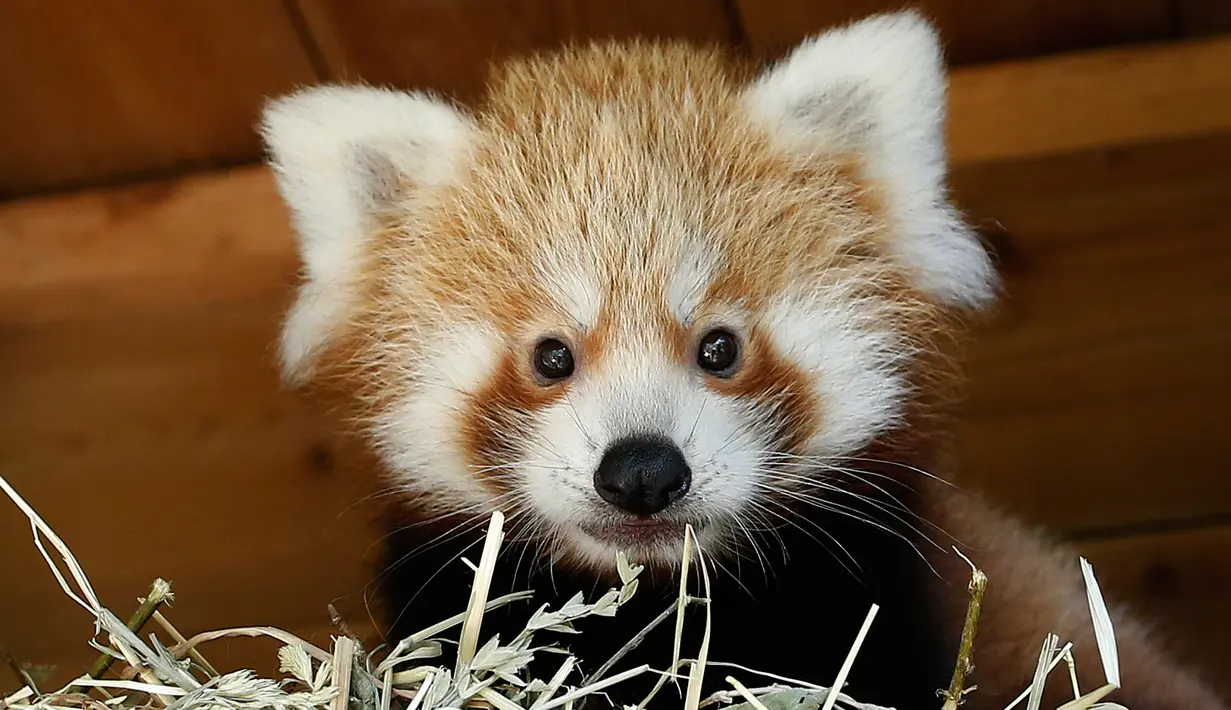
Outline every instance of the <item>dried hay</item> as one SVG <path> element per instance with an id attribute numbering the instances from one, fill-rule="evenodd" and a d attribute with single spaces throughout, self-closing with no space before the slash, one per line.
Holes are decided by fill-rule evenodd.
<path id="1" fill-rule="evenodd" d="M 550 644 L 536 641 L 544 633 L 581 633 L 574 623 L 591 616 L 612 616 L 636 593 L 641 568 L 618 556 L 620 584 L 589 604 L 578 593 L 557 610 L 537 609 L 517 637 L 503 642 L 496 635 L 479 645 L 484 612 L 531 597 L 526 591 L 489 599 L 490 583 L 503 536 L 503 515 L 492 515 L 466 610 L 404 639 L 393 649 L 364 650 L 359 640 L 345 634 L 335 637 L 329 652 L 282 630 L 270 627 L 244 627 L 205 632 L 186 639 L 158 610 L 172 596 L 169 584 L 159 579 L 127 625 L 100 603 L 76 558 L 52 529 L 0 475 L 0 487 L 31 521 L 35 544 L 66 595 L 95 618 L 95 637 L 88 642 L 103 654 L 89 672 L 55 692 L 42 692 L 20 665 L 13 668 L 27 685 L 0 700 L 0 710 L 153 708 L 158 710 L 249 709 L 308 710 L 433 710 L 476 708 L 503 710 L 572 710 L 576 702 L 642 674 L 656 674 L 659 682 L 635 708 L 644 708 L 670 680 L 685 681 L 684 710 L 723 706 L 735 710 L 884 710 L 823 687 L 708 659 L 710 632 L 709 571 L 691 529 L 686 530 L 679 599 L 588 678 L 573 678 L 579 659 Z M 1033 682 L 1006 710 L 1026 702 L 1026 710 L 1039 710 L 1044 680 L 1064 661 L 1073 685 L 1074 699 L 1054 710 L 1123 710 L 1123 706 L 1100 701 L 1121 685 L 1114 632 L 1090 564 L 1080 560 L 1107 684 L 1082 694 L 1069 644 L 1050 634 L 1044 641 Z M 266 635 L 285 643 L 278 652 L 282 679 L 264 678 L 247 669 L 220 674 L 196 648 L 216 638 Z M 607 672 L 653 628 L 674 614 L 677 621 L 671 668 L 661 670 L 640 666 L 607 677 Z M 972 564 L 971 599 L 951 688 L 939 693 L 944 710 L 955 710 L 974 687 L 965 687 L 986 576 Z M 694 659 L 682 656 L 683 607 L 698 603 L 706 609 L 704 637 Z M 700 698 L 703 677 L 712 668 L 727 668 L 774 682 L 752 689 L 731 675 L 725 677 L 732 689 Z M 831 687 L 841 689 L 878 610 L 873 605 Z M 527 666 L 541 652 L 561 655 L 559 669 L 547 680 L 530 677 Z M 452 669 L 432 664 L 446 640 L 443 635 L 460 626 L 457 663 Z M 699 568 L 705 597 L 689 596 L 687 587 L 693 560 Z M 138 634 L 149 620 L 155 621 L 172 643 L 168 645 L 153 633 L 143 640 Z M 44 544 L 48 542 L 61 559 L 58 565 Z M 97 640 L 106 631 L 107 646 Z"/>

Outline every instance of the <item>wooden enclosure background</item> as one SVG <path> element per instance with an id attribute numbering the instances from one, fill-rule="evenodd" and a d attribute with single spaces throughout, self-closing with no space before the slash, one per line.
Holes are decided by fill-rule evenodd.
<path id="1" fill-rule="evenodd" d="M 0 469 L 75 549 L 105 603 L 124 616 L 156 575 L 173 580 L 180 599 L 169 615 L 187 632 L 232 625 L 275 624 L 327 643 L 331 600 L 357 628 L 368 628 L 362 602 L 373 538 L 361 500 L 374 485 L 334 437 L 335 423 L 278 385 L 271 348 L 297 267 L 291 237 L 251 129 L 263 97 L 321 81 L 359 79 L 474 98 L 489 59 L 583 38 L 649 36 L 718 42 L 768 57 L 825 26 L 903 4 L 878 0 L 6 0 L 0 4 L 0 290 Z M 1093 560 L 1110 595 L 1140 607 L 1229 693 L 1231 673 L 1231 440 L 1227 436 L 1231 373 L 1231 42 L 1231 3 L 1226 0 L 927 0 L 918 4 L 940 24 L 954 66 L 950 131 L 955 196 L 992 240 L 1009 281 L 1002 314 L 981 332 L 970 353 L 971 391 L 961 432 L 964 484 L 985 489 L 1007 508 L 1073 542 Z M 0 501 L 0 646 L 25 662 L 59 664 L 59 678 L 80 672 L 91 657 L 89 618 L 62 595 L 34 550 L 24 518 Z M 213 662 L 268 665 L 275 646 L 245 639 L 206 648 Z M 0 669 L 0 691 L 17 682 Z"/>

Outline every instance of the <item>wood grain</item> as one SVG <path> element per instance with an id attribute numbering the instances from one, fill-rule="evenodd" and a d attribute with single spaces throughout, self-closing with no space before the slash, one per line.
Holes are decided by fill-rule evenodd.
<path id="1" fill-rule="evenodd" d="M 152 312 L 174 312 L 284 293 L 293 285 L 296 271 L 291 231 L 272 180 L 264 169 L 245 168 L 175 180 L 155 182 L 118 190 L 89 191 L 64 196 L 11 202 L 0 207 L 0 322 L 7 328 L 111 317 L 141 317 Z"/>
<path id="2" fill-rule="evenodd" d="M 1036 521 L 1082 528 L 1161 518 L 1231 513 L 1231 445 L 1224 435 L 1226 419 L 1223 403 L 1231 394 L 1231 376 L 1222 364 L 1231 360 L 1231 217 L 1225 207 L 1231 199 L 1231 130 L 1220 135 L 1129 149 L 1096 151 L 1060 158 L 957 169 L 954 190 L 965 207 L 978 218 L 998 220 L 1012 237 L 1002 313 L 972 343 L 970 403 L 959 443 L 967 476 Z"/>
<path id="3" fill-rule="evenodd" d="M 253 126 L 264 96 L 318 79 L 279 0 L 180 0 L 171 4 L 157 0 L 7 0 L 0 4 L 0 163 L 0 196 L 251 159 L 259 149 Z"/>
<path id="4" fill-rule="evenodd" d="M 331 599 L 352 613 L 361 612 L 371 536 L 361 499 L 374 488 L 360 457 L 343 449 L 333 435 L 341 426 L 279 386 L 271 348 L 296 267 L 287 220 L 265 171 L 250 170 L 152 186 L 0 206 L 0 262 L 6 265 L 0 285 L 0 470 L 65 537 L 89 572 L 99 594 L 121 610 L 159 574 L 173 582 L 188 603 L 174 615 L 187 628 L 244 624 L 320 622 Z M 0 636 L 12 652 L 28 660 L 43 658 L 88 637 L 88 620 L 66 605 L 29 541 L 29 529 L 13 507 L 0 504 L 0 547 L 7 571 L 0 587 Z"/>
<path id="5" fill-rule="evenodd" d="M 581 0 L 520 0 L 497 3 L 474 0 L 396 2 L 381 0 L 357 4 L 343 0 L 298 0 L 308 26 L 332 72 L 337 78 L 437 91 L 465 100 L 479 95 L 490 60 L 556 46 L 565 41 L 631 37 L 680 38 L 696 41 L 732 43 L 737 19 L 729 14 L 724 0 L 684 0 L 661 2 L 654 0 L 602 3 Z"/>
<path id="6" fill-rule="evenodd" d="M 956 72 L 952 79 L 949 136 L 954 163 L 997 161 L 1079 151 L 1102 147 L 1154 142 L 1177 136 L 1197 135 L 1225 130 L 1231 123 L 1231 70 L 1231 37 L 1176 44 L 1116 49 L 970 68 Z"/>
<path id="7" fill-rule="evenodd" d="M 267 352 L 282 298 L 133 318 L 105 319 L 34 332 L 6 331 L 0 363 L 0 389 L 6 394 L 0 409 L 0 468 L 73 547 L 101 596 L 120 606 L 144 590 L 156 575 L 172 580 L 184 599 L 198 600 L 175 614 L 190 629 L 209 625 L 296 624 L 324 617 L 326 602 L 340 598 L 349 611 L 361 610 L 370 537 L 363 507 L 350 508 L 372 490 L 371 482 L 331 445 L 332 423 L 278 388 Z M 7 503 L 0 511 L 6 578 L 0 592 L 6 610 L 0 616 L 0 633 L 13 653 L 32 660 L 87 636 L 88 620 L 65 605 L 29 542 L 29 527 Z"/>
<path id="8" fill-rule="evenodd" d="M 795 0 L 736 0 L 749 43 L 759 55 L 777 55 L 808 35 L 873 14 L 915 6 L 937 23 L 944 38 L 949 59 L 960 64 L 1022 57 L 1170 37 L 1172 32 L 1169 0 L 1039 0 L 1000 2 L 971 2 L 963 0 L 844 0 L 840 2 L 802 2 Z"/>
<path id="9" fill-rule="evenodd" d="M 0 94 L 6 109 L 0 116 L 0 198 L 253 160 L 260 153 L 253 125 L 264 97 L 324 79 L 358 80 L 432 90 L 469 100 L 478 94 L 489 60 L 558 45 L 561 41 L 598 38 L 665 37 L 731 44 L 745 41 L 760 54 L 773 54 L 807 34 L 870 13 L 900 7 L 890 0 L 845 0 L 835 3 L 765 0 L 595 3 L 584 0 L 519 0 L 492 4 L 477 0 L 349 3 L 341 0 L 188 0 L 170 5 L 152 0 L 100 0 L 83 5 L 71 0 L 14 0 L 0 5 Z M 1017 0 L 975 4 L 958 0 L 926 0 L 917 4 L 938 22 L 953 59 L 959 63 L 1035 55 L 1084 47 L 1225 32 L 1231 26 L 1226 3 L 1218 0 Z M 1150 100 L 1166 85 L 1156 81 L 1120 88 L 1141 99 L 1121 105 L 1113 91 L 1107 110 L 1121 110 L 1121 130 L 1135 131 L 1170 111 L 1171 102 Z M 1034 151 L 1031 142 L 1057 135 L 1046 121 L 1012 121 L 1022 140 L 999 142 Z M 1017 105 L 1001 96 L 1010 89 L 982 84 L 983 92 L 965 92 L 985 105 Z M 1056 104 L 1084 91 L 1083 84 L 1054 84 Z M 964 126 L 956 133 L 976 137 L 987 128 Z M 1154 76 L 1168 76 L 1174 67 L 1161 66 Z M 1153 62 L 1149 55 L 1131 54 L 1139 62 Z M 1136 77 L 1142 67 L 1122 67 Z"/>

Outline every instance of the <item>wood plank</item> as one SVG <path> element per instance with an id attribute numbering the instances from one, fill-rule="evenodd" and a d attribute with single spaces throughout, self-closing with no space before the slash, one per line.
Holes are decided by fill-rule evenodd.
<path id="1" fill-rule="evenodd" d="M 193 308 L 286 292 L 293 285 L 297 269 L 290 227 L 270 175 L 263 169 L 246 168 L 112 190 L 100 190 L 0 205 L 0 284 L 0 321 L 5 327 L 30 326 L 74 320 Z"/>
<path id="2" fill-rule="evenodd" d="M 327 621 L 326 604 L 333 600 L 354 616 L 361 610 L 372 535 L 362 498 L 374 488 L 363 457 L 334 438 L 340 424 L 279 386 L 271 348 L 296 266 L 289 227 L 267 171 L 252 170 L 185 180 L 158 188 L 143 187 L 0 206 L 0 284 L 0 469 L 59 530 L 86 566 L 100 595 L 120 611 L 158 575 L 171 579 L 187 603 L 174 614 L 187 629 L 270 622 L 290 626 Z M 19 657 L 36 661 L 87 639 L 88 620 L 68 610 L 29 541 L 28 527 L 13 507 L 0 503 L 0 555 L 6 563 L 5 583 L 0 586 L 0 639 Z"/>
<path id="3" fill-rule="evenodd" d="M 980 486 L 1036 522 L 1072 528 L 1095 527 L 1127 521 L 1226 513 L 1231 500 L 1224 474 L 1231 462 L 1219 400 L 1231 392 L 1231 380 L 1221 364 L 1231 358 L 1230 295 L 1224 284 L 1231 267 L 1231 223 L 1224 210 L 1231 193 L 1231 102 L 1218 99 L 1231 95 L 1231 43 L 1224 39 L 1176 46 L 1115 50 L 958 70 L 953 77 L 950 137 L 955 196 L 977 223 L 1009 236 L 1005 244 L 1007 291 L 999 316 L 972 344 L 970 401 L 959 439 L 966 483 Z M 1097 495 L 1100 505 L 1087 511 L 1084 503 Z"/>
<path id="4" fill-rule="evenodd" d="M 736 0 L 749 43 L 758 54 L 776 55 L 810 34 L 876 13 L 894 11 L 906 6 L 918 7 L 938 24 L 945 39 L 947 53 L 953 62 L 962 64 L 1032 56 L 1171 37 L 1172 25 L 1168 0 L 1016 0 L 973 3 L 960 0 L 913 0 L 907 4 L 896 0 L 842 0 L 838 2 L 799 2 L 795 0 Z"/>
<path id="5" fill-rule="evenodd" d="M 1080 151 L 1099 147 L 1145 143 L 1224 130 L 1231 121 L 1231 78 L 1226 68 L 1231 65 L 1231 37 L 1176 44 L 1115 49 L 965 69 L 955 73 L 952 79 L 949 136 L 951 154 L 956 163 L 998 161 Z"/>
<path id="6" fill-rule="evenodd" d="M 1231 361 L 1231 294 L 1225 282 L 1231 271 L 1231 218 L 1224 209 L 1231 197 L 1231 129 L 1223 135 L 1129 150 L 1092 152 L 1064 158 L 959 169 L 954 176 L 955 191 L 968 210 L 978 217 L 998 219 L 1012 236 L 1012 257 L 1007 267 L 1007 293 L 1001 315 L 971 343 L 970 400 L 959 442 L 966 478 L 1040 523 L 1080 528 L 1159 518 L 1231 513 L 1231 442 L 1226 441 L 1224 401 L 1231 396 L 1231 376 L 1222 364 Z"/>
<path id="7" fill-rule="evenodd" d="M 260 150 L 253 127 L 263 97 L 318 78 L 279 0 L 181 0 L 172 4 L 156 0 L 8 0 L 0 4 L 0 91 L 5 109 L 0 113 L 0 198 L 26 192 L 251 159 Z"/>
<path id="8" fill-rule="evenodd" d="M 0 409 L 0 465 L 10 480 L 64 536 L 88 571 L 100 596 L 121 607 L 158 575 L 171 580 L 188 601 L 175 615 L 187 628 L 256 624 L 296 625 L 326 618 L 326 604 L 332 600 L 352 614 L 361 610 L 372 539 L 366 508 L 360 502 L 375 488 L 355 453 L 343 454 L 333 440 L 334 422 L 279 388 L 267 351 L 284 298 L 133 317 L 108 318 L 51 329 L 7 330 L 0 356 L 0 388 L 6 395 Z M 0 508 L 0 543 L 6 567 L 6 583 L 0 586 L 0 637 L 13 652 L 28 660 L 43 657 L 68 639 L 84 642 L 87 620 L 79 614 L 57 612 L 63 600 L 29 542 L 29 527 L 8 504 Z"/>
<path id="9" fill-rule="evenodd" d="M 733 43 L 737 19 L 730 14 L 725 0 L 637 0 L 615 3 L 598 3 L 585 0 L 526 0 L 492 3 L 481 0 L 456 0 L 452 2 L 395 2 L 390 0 L 356 3 L 340 0 L 299 0 L 304 16 L 334 75 L 346 79 L 439 91 L 464 100 L 476 97 L 481 91 L 490 60 L 556 46 L 564 41 L 630 37 L 679 38 L 707 42 Z"/>
<path id="10" fill-rule="evenodd" d="M 102 0 L 83 10 L 67 0 L 20 0 L 0 6 L 0 60 L 0 89 L 10 107 L 0 125 L 0 197 L 91 182 L 251 159 L 259 151 L 252 126 L 263 97 L 318 78 L 282 2 L 271 0 L 179 3 L 174 11 L 152 0 Z M 648 2 L 598 4 L 569 0 L 505 3 L 495 8 L 473 0 L 457 3 L 366 3 L 354 7 L 339 0 L 303 0 L 302 12 L 325 60 L 337 77 L 435 89 L 470 98 L 480 89 L 486 59 L 553 45 L 565 38 L 652 36 L 732 43 L 739 36 L 738 21 L 722 0 L 694 0 L 666 5 Z M 939 2 L 933 8 L 951 45 L 961 47 L 963 36 L 996 38 L 998 47 L 1007 47 L 1005 39 L 1030 36 L 1022 27 L 1077 28 L 1127 39 L 1154 38 L 1160 0 L 1092 4 L 1058 2 L 994 4 L 976 12 Z M 742 8 L 752 37 L 763 35 L 756 22 L 764 20 L 798 34 L 810 21 L 791 13 L 823 12 L 816 27 L 884 8 L 871 0 L 840 4 L 758 3 Z M 1114 109 L 1122 119 L 1117 131 L 1138 131 L 1171 107 L 1166 82 L 1148 81 L 1116 90 L 1131 92 L 1123 106 L 1113 101 L 1087 125 L 1102 126 L 1100 116 Z M 1065 89 L 1063 104 L 1075 96 L 1085 106 L 1084 85 L 1055 83 L 1070 67 L 1062 62 L 1037 91 Z M 1007 123 L 1036 141 L 1059 135 L 1048 122 L 1010 119 Z M 973 79 L 988 95 L 968 90 L 983 110 L 1016 103 Z M 1190 13 L 1200 25 L 1214 11 L 1196 3 Z M 977 136 L 987 131 L 977 125 L 954 131 L 959 136 Z M 1037 148 L 1020 139 L 1006 142 L 1028 152 Z M 1032 88 L 1035 72 L 1027 70 L 1023 87 Z M 1217 58 L 1203 67 L 1225 66 L 1226 55 Z M 89 130 L 80 130 L 79 116 L 90 116 Z M 1063 42 L 1049 46 L 1048 51 L 1081 45 Z M 985 21 L 1014 30 L 987 31 Z M 1186 117 L 1200 123 L 1202 111 Z"/>

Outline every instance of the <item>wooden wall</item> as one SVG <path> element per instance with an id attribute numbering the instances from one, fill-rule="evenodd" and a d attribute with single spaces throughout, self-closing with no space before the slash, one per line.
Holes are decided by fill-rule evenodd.
<path id="1" fill-rule="evenodd" d="M 0 468 L 72 545 L 105 601 L 123 616 L 156 575 L 172 579 L 181 596 L 171 615 L 185 630 L 272 623 L 324 641 L 329 601 L 364 628 L 363 592 L 373 541 L 361 457 L 332 437 L 337 423 L 278 386 L 271 347 L 297 266 L 288 226 L 250 129 L 263 97 L 304 83 L 356 78 L 474 97 L 488 59 L 573 38 L 648 35 L 721 42 L 767 56 L 822 26 L 900 4 L 873 0 L 488 1 L 198 0 L 10 0 L 0 4 L 0 192 L 0 207 Z M 1076 542 L 1093 560 L 1112 595 L 1144 608 L 1231 692 L 1231 667 L 1220 643 L 1231 636 L 1231 446 L 1226 434 L 1231 393 L 1231 68 L 1231 13 L 1225 0 L 929 0 L 919 4 L 939 21 L 955 63 L 950 130 L 956 196 L 994 243 L 1008 279 L 1005 305 L 970 352 L 972 385 L 961 433 L 964 484 L 985 489 L 1008 508 Z M 63 598 L 37 556 L 22 518 L 0 501 L 0 646 L 26 661 L 58 663 L 63 678 L 89 661 L 90 620 Z M 239 640 L 207 649 L 215 664 L 267 664 L 274 646 Z"/>
<path id="2" fill-rule="evenodd" d="M 259 146 L 251 129 L 263 97 L 319 81 L 352 80 L 430 88 L 465 99 L 473 97 L 481 85 L 488 60 L 572 40 L 636 35 L 733 44 L 758 55 L 773 56 L 806 34 L 874 12 L 902 8 L 904 0 L 364 0 L 4 0 L 0 12 L 0 197 L 171 174 L 187 169 L 238 164 L 256 158 Z M 958 64 L 1032 56 L 1090 47 L 1201 36 L 1231 29 L 1231 5 L 1225 0 L 914 0 L 943 30 L 951 59 Z"/>

